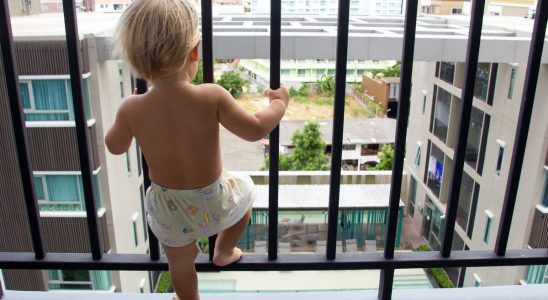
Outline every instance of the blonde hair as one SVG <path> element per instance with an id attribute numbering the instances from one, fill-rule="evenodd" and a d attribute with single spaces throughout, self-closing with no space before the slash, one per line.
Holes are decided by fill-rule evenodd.
<path id="1" fill-rule="evenodd" d="M 129 64 L 136 75 L 149 80 L 174 73 L 184 66 L 189 53 L 200 41 L 198 26 L 198 19 L 193 0 L 136 0 L 125 10 L 120 19 L 113 38 L 114 54 L 124 60 Z"/>

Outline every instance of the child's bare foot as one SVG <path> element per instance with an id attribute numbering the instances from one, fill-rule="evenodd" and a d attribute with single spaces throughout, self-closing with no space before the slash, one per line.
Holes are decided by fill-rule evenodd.
<path id="1" fill-rule="evenodd" d="M 216 266 L 218 266 L 222 267 L 237 261 L 241 258 L 242 254 L 242 250 L 237 247 L 234 247 L 232 253 L 228 254 L 224 253 L 221 253 L 221 251 L 215 251 L 213 262 Z"/>

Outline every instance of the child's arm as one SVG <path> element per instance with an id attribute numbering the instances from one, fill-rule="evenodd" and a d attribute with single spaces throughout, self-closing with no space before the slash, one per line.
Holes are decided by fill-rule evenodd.
<path id="1" fill-rule="evenodd" d="M 253 114 L 247 111 L 238 105 L 232 96 L 224 89 L 218 86 L 211 85 L 219 99 L 218 116 L 221 124 L 227 129 L 238 136 L 249 141 L 256 141 L 264 137 L 273 130 L 275 126 L 279 123 L 285 112 L 289 101 L 289 94 L 286 88 L 282 87 L 276 90 L 268 90 L 267 94 L 271 101 L 269 107 Z"/>
<path id="2" fill-rule="evenodd" d="M 125 153 L 129 148 L 133 139 L 133 135 L 128 125 L 127 119 L 128 117 L 128 107 L 132 97 L 128 97 L 121 105 L 118 111 L 113 125 L 108 132 L 105 137 L 105 143 L 108 149 L 112 154 L 119 155 Z"/>

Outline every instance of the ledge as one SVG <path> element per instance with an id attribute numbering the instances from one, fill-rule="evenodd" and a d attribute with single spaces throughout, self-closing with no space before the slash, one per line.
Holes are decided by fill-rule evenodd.
<path id="1" fill-rule="evenodd" d="M 393 290 L 392 299 L 416 300 L 433 299 L 475 300 L 486 299 L 517 299 L 526 300 L 541 299 L 548 294 L 548 285 L 517 285 L 515 286 L 500 286 L 473 288 L 445 289 L 423 289 Z M 367 290 L 363 291 L 339 291 L 313 292 L 245 293 L 201 293 L 201 300 L 228 300 L 232 299 L 245 300 L 276 300 L 283 299 L 302 300 L 333 299 L 356 300 L 377 300 L 377 290 Z M 119 293 L 67 292 L 34 292 L 6 291 L 2 300 L 67 300 L 71 299 L 86 300 L 98 299 L 109 300 L 145 300 L 172 300 L 172 294 L 141 294 Z"/>

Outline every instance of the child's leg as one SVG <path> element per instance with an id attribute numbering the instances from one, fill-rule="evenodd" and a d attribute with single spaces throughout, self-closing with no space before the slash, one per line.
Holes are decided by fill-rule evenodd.
<path id="1" fill-rule="evenodd" d="M 198 247 L 195 242 L 182 247 L 173 248 L 173 247 L 164 246 L 164 251 L 168 259 L 169 265 L 169 270 L 172 283 L 179 300 L 199 300 L 197 277 L 195 266 L 195 262 L 198 252 Z"/>
<path id="2" fill-rule="evenodd" d="M 227 265 L 236 261 L 240 258 L 242 253 L 240 249 L 235 247 L 247 225 L 251 216 L 251 207 L 239 222 L 231 227 L 226 229 L 218 234 L 216 241 L 213 260 L 213 263 L 218 266 L 223 266 Z"/>

